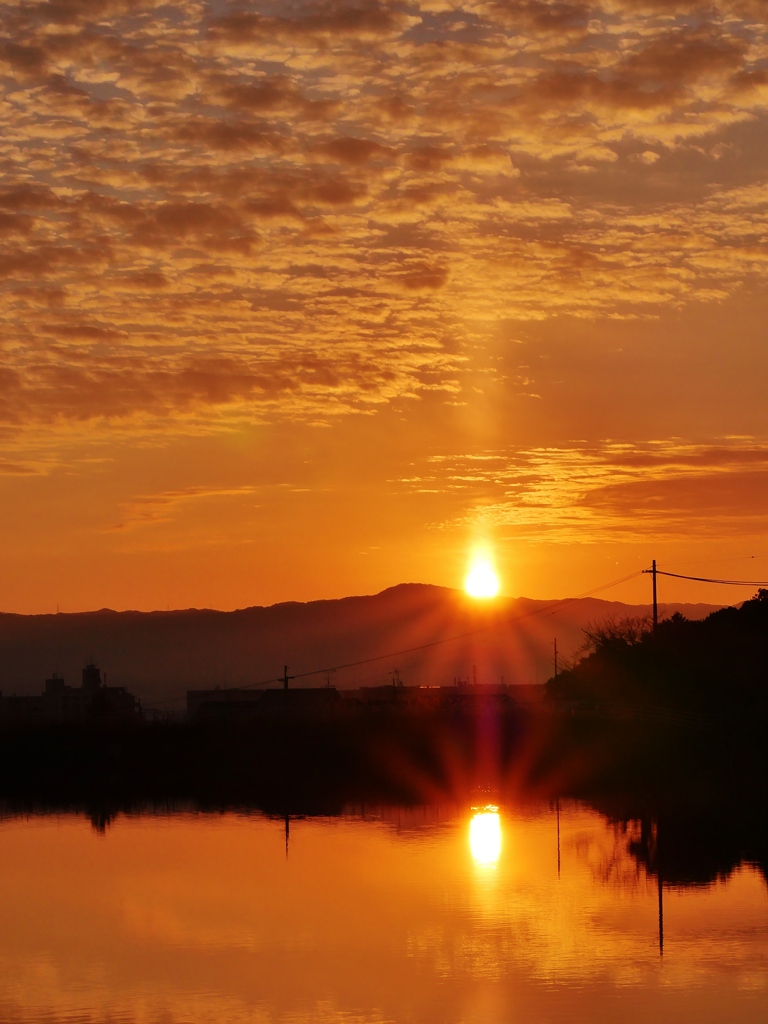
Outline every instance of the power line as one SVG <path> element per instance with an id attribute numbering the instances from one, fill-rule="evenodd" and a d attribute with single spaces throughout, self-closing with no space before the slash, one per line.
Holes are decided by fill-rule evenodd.
<path id="1" fill-rule="evenodd" d="M 382 654 L 335 666 L 329 666 L 296 674 L 289 679 L 302 679 L 366 665 L 417 652 L 469 637 L 538 615 L 546 614 L 571 602 L 589 597 L 640 576 L 646 570 L 638 570 L 632 573 L 572 597 L 561 599 L 544 606 L 473 629 L 463 633 L 442 638 L 409 648 Z M 285 675 L 227 688 L 231 690 L 249 690 L 285 682 Z M 178 701 L 178 696 L 157 701 L 147 707 L 157 706 Z"/>
<path id="2" fill-rule="evenodd" d="M 768 582 L 764 581 L 754 581 L 732 580 L 718 579 L 684 575 L 656 569 L 656 574 L 681 579 L 722 585 L 745 586 L 768 587 Z M 647 573 L 652 570 L 643 570 Z"/>
<path id="3" fill-rule="evenodd" d="M 367 658 L 352 662 L 295 674 L 294 678 L 299 679 L 361 666 L 432 648 L 453 641 L 467 638 L 533 616 L 547 613 L 570 602 L 588 597 L 641 575 L 643 571 L 636 571 L 620 579 L 610 582 L 578 595 L 553 602 L 542 608 L 538 608 L 463 633 L 442 638 L 420 645 Z M 231 688 L 233 689 L 250 689 L 282 681 L 282 677 Z"/>

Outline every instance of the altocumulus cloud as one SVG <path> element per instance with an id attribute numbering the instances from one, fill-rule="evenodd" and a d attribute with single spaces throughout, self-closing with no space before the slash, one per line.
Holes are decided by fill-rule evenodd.
<path id="1" fill-rule="evenodd" d="M 572 544 L 679 537 L 683 531 L 688 538 L 758 535 L 763 531 L 764 510 L 768 494 L 768 444 L 744 437 L 704 445 L 672 440 L 630 444 L 607 441 L 597 445 L 484 451 L 461 455 L 431 455 L 419 467 L 419 475 L 399 481 L 410 491 L 453 495 L 463 509 L 457 522 L 472 527 L 483 525 L 520 539 L 549 539 Z M 434 523 L 440 528 L 458 525 L 455 521 Z"/>
<path id="2" fill-rule="evenodd" d="M 764 5 L 755 0 L 566 2 L 309 0 L 232 4 L 57 0 L 4 3 L 0 44 L 0 255 L 2 335 L 0 419 L 10 427 L 133 418 L 217 425 L 280 416 L 315 419 L 431 389 L 455 390 L 472 344 L 501 319 L 540 319 L 562 312 L 584 317 L 648 315 L 686 300 L 720 298 L 765 269 L 768 196 L 760 164 L 738 150 L 741 126 L 764 127 L 768 94 L 768 44 Z M 722 169 L 739 160 L 739 181 Z"/>

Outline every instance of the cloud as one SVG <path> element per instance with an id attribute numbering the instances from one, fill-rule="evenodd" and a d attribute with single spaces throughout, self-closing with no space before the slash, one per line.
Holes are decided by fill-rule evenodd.
<path id="1" fill-rule="evenodd" d="M 317 152 L 323 153 L 340 162 L 355 165 L 367 164 L 373 158 L 388 160 L 393 157 L 393 150 L 372 140 L 352 137 L 339 137 L 320 144 L 317 148 Z"/>
<path id="2" fill-rule="evenodd" d="M 376 0 L 365 0 L 361 3 L 334 2 L 330 2 L 298 5 L 298 12 L 292 16 L 269 16 L 254 10 L 243 10 L 211 19 L 208 24 L 211 35 L 233 42 L 271 40 L 278 38 L 310 37 L 321 40 L 350 36 L 357 41 L 367 41 L 398 34 L 421 19 L 407 15 L 406 4 L 380 2 Z"/>
<path id="3" fill-rule="evenodd" d="M 585 3 L 301 0 L 289 6 L 247 0 L 233 6 L 58 0 L 10 7 L 0 53 L 4 90 L 0 111 L 0 251 L 3 391 L 0 418 L 20 430 L 41 423 L 92 422 L 94 432 L 121 418 L 243 423 L 281 416 L 312 421 L 442 387 L 449 395 L 497 323 L 569 314 L 581 318 L 654 316 L 688 302 L 723 298 L 765 272 L 766 188 L 762 161 L 737 140 L 741 124 L 760 134 L 768 119 L 765 57 L 768 32 L 755 4 L 724 0 L 705 5 L 603 0 Z"/>
<path id="4" fill-rule="evenodd" d="M 123 505 L 121 509 L 122 516 L 119 522 L 112 524 L 109 528 L 109 532 L 130 530 L 174 521 L 185 506 L 205 501 L 216 501 L 246 497 L 255 493 L 258 489 L 250 486 L 240 486 L 227 488 L 191 487 L 138 496 Z"/>
<path id="5" fill-rule="evenodd" d="M 0 474 L 13 476 L 18 475 L 32 475 L 37 474 L 39 470 L 27 464 L 16 462 L 11 462 L 0 459 Z"/>
<path id="6" fill-rule="evenodd" d="M 495 451 L 459 456 L 433 456 L 418 475 L 399 481 L 409 490 L 450 495 L 464 507 L 458 519 L 440 526 L 469 525 L 495 529 L 510 536 L 575 544 L 623 540 L 701 538 L 717 535 L 761 535 L 763 528 L 763 512 L 768 495 L 768 444 L 746 439 L 696 445 L 677 440 L 633 444 L 605 442 L 601 445 Z"/>

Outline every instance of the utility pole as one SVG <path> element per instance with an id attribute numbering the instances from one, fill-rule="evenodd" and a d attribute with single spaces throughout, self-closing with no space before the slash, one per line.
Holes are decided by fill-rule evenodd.
<path id="1" fill-rule="evenodd" d="M 558 659 L 557 640 L 555 637 L 553 642 L 554 650 L 554 676 L 557 677 L 558 673 Z"/>
<path id="2" fill-rule="evenodd" d="M 653 633 L 656 634 L 658 623 L 657 585 L 657 564 L 655 559 L 653 559 L 651 569 L 642 570 L 643 573 L 652 575 L 652 596 L 653 604 L 652 623 Z"/>
<path id="3" fill-rule="evenodd" d="M 288 690 L 288 686 L 289 680 L 296 678 L 294 677 L 288 676 L 288 666 L 284 664 L 284 674 L 282 678 L 283 688 L 286 692 Z"/>
<path id="4" fill-rule="evenodd" d="M 652 565 L 652 579 L 653 601 L 653 632 L 655 633 L 657 629 L 658 623 L 657 586 L 657 573 L 656 560 L 653 558 Z"/>

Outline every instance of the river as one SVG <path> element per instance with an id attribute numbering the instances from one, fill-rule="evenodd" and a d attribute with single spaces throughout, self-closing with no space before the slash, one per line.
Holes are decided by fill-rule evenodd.
<path id="1" fill-rule="evenodd" d="M 592 808 L 573 802 L 494 807 L 480 801 L 476 807 L 354 808 L 340 816 L 282 818 L 236 811 L 119 814 L 105 825 L 76 813 L 8 815 L 0 823 L 0 1019 L 11 1024 L 311 1024 L 508 1024 L 512 1022 L 763 1023 L 768 1017 L 768 890 L 760 868 L 743 862 L 695 885 L 671 880 L 660 885 L 652 863 L 637 853 L 657 841 L 652 829 L 643 839 L 639 822 L 614 823 Z"/>

